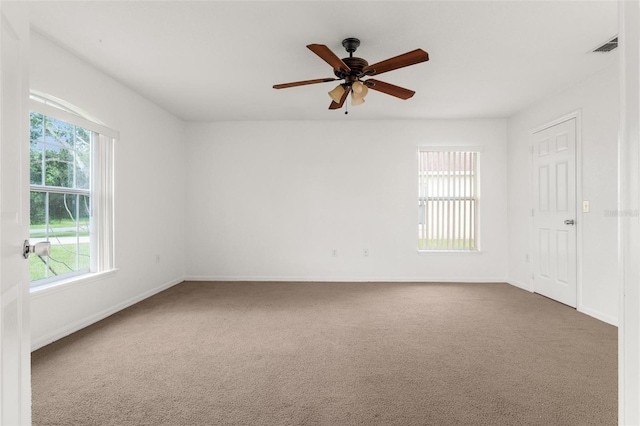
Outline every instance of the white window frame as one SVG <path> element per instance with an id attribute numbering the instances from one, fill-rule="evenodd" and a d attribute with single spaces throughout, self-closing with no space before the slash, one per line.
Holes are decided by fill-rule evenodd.
<path id="1" fill-rule="evenodd" d="M 418 233 L 417 250 L 419 254 L 435 254 L 439 253 L 450 254 L 480 254 L 480 209 L 481 205 L 480 184 L 481 180 L 480 171 L 482 146 L 419 146 L 417 152 L 418 188 Z M 474 209 L 472 218 L 473 226 L 473 234 L 471 238 L 474 246 L 456 248 L 453 243 L 442 244 L 437 247 L 426 247 L 421 243 L 429 237 L 427 211 L 429 202 L 465 200 L 473 201 Z M 475 158 L 475 164 L 473 168 L 472 183 L 473 187 L 468 195 L 459 196 L 460 190 L 453 190 L 443 192 L 454 192 L 453 196 L 442 197 L 441 194 L 429 195 L 423 181 L 427 170 L 423 154 L 429 152 L 446 154 L 450 153 L 472 153 Z M 451 176 L 451 172 L 442 172 L 438 177 L 441 185 L 448 184 L 448 180 Z M 424 223 L 421 227 L 421 216 Z"/>
<path id="2" fill-rule="evenodd" d="M 30 111 L 86 129 L 94 133 L 94 140 L 92 144 L 92 158 L 90 194 L 91 198 L 91 226 L 90 230 L 91 246 L 91 266 L 89 272 L 70 273 L 31 282 L 30 291 L 35 292 L 63 284 L 76 283 L 82 280 L 92 280 L 104 274 L 110 273 L 116 270 L 115 261 L 114 226 L 114 155 L 115 141 L 119 139 L 119 133 L 90 116 L 83 111 L 65 102 L 51 96 L 37 92 L 31 92 Z M 71 189 L 64 192 L 75 192 Z"/>

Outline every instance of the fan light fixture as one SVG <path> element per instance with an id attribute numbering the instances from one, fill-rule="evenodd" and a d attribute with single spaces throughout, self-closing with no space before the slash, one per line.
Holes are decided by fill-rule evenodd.
<path id="1" fill-rule="evenodd" d="M 334 102 L 339 103 L 345 91 L 345 89 L 340 83 L 339 85 L 329 92 L 328 93 L 330 97 Z"/>
<path id="2" fill-rule="evenodd" d="M 361 81 L 355 81 L 352 85 L 352 90 L 354 93 L 359 95 L 363 97 L 367 95 L 368 89 Z"/>
<path id="3" fill-rule="evenodd" d="M 359 96 L 355 93 L 352 92 L 352 96 L 351 103 L 352 106 L 357 106 L 362 104 L 366 101 L 365 100 L 363 97 Z"/>
<path id="4" fill-rule="evenodd" d="M 352 94 L 351 106 L 355 106 L 363 104 L 365 101 L 364 97 L 368 94 L 368 89 L 366 85 L 359 81 L 355 81 L 352 85 L 352 91 L 351 96 Z"/>
<path id="5" fill-rule="evenodd" d="M 352 98 L 351 105 L 355 106 L 363 104 L 365 100 L 364 97 L 368 94 L 368 89 L 366 85 L 359 81 L 355 81 L 351 86 L 351 96 Z M 339 104 L 346 89 L 342 84 L 340 84 L 328 93 L 328 94 L 333 101 Z"/>

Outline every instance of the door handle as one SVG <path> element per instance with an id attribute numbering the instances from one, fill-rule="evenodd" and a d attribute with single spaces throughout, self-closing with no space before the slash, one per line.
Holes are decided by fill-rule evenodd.
<path id="1" fill-rule="evenodd" d="M 574 225 L 575 223 L 576 222 L 572 219 L 567 219 L 569 220 L 565 220 L 564 223 L 566 225 Z"/>
<path id="2" fill-rule="evenodd" d="M 30 245 L 29 240 L 25 240 L 23 246 L 23 258 L 28 259 L 30 254 L 34 253 L 39 256 L 50 256 L 50 251 L 51 243 L 47 241 L 45 242 L 39 242 L 34 245 Z"/>

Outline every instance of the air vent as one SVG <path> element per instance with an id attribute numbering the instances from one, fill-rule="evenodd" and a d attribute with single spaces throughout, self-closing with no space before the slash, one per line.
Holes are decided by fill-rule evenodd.
<path id="1" fill-rule="evenodd" d="M 609 52 L 613 50 L 618 47 L 618 37 L 616 37 L 611 40 L 605 43 L 593 50 L 594 53 L 604 53 Z"/>

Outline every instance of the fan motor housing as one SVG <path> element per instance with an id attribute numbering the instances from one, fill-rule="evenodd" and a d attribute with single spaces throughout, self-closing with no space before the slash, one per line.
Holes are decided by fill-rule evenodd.
<path id="1" fill-rule="evenodd" d="M 365 59 L 357 57 L 348 57 L 341 60 L 351 69 L 350 73 L 340 69 L 334 69 L 334 74 L 339 78 L 354 81 L 363 75 L 362 70 L 369 64 Z"/>

